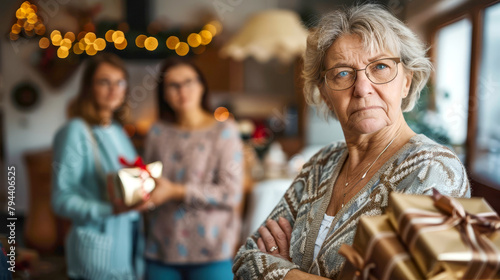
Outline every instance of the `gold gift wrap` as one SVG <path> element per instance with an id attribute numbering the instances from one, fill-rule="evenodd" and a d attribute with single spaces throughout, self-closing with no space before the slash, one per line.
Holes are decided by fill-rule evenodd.
<path id="1" fill-rule="evenodd" d="M 389 205 L 386 212 L 392 224 L 405 244 L 424 276 L 429 278 L 445 272 L 458 279 L 500 279 L 499 271 L 500 265 L 500 237 L 498 217 L 483 198 L 457 199 L 450 199 L 435 192 L 434 197 L 430 196 L 401 194 L 392 192 L 389 199 Z M 482 226 L 483 230 L 478 230 L 478 224 Z"/>
<path id="2" fill-rule="evenodd" d="M 342 272 L 342 279 L 378 279 L 382 280 L 389 279 L 424 279 L 418 270 L 416 265 L 395 232 L 386 214 L 381 216 L 365 217 L 360 218 L 352 247 L 344 244 L 339 252 L 348 260 Z"/>
<path id="3" fill-rule="evenodd" d="M 115 196 L 123 201 L 125 205 L 130 206 L 134 205 L 146 199 L 148 195 L 155 187 L 155 182 L 151 177 L 157 178 L 161 177 L 163 166 L 160 160 L 146 165 L 147 171 L 140 167 L 126 168 L 120 169 L 115 176 Z"/>

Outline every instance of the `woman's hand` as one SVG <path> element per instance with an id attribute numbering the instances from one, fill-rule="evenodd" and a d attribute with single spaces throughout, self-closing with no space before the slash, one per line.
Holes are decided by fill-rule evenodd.
<path id="1" fill-rule="evenodd" d="M 154 210 L 157 206 L 172 200 L 183 200 L 185 193 L 185 189 L 184 187 L 172 182 L 165 178 L 161 177 L 159 178 L 153 178 L 155 182 L 155 186 L 154 190 L 150 194 L 150 198 L 134 207 L 135 210 L 140 211 L 150 210 L 150 211 Z"/>
<path id="2" fill-rule="evenodd" d="M 280 217 L 277 222 L 271 219 L 266 222 L 266 226 L 262 226 L 257 230 L 261 236 L 257 241 L 258 248 L 263 252 L 291 261 L 289 254 L 290 242 L 291 238 L 292 228 L 288 220 L 282 217 Z"/>

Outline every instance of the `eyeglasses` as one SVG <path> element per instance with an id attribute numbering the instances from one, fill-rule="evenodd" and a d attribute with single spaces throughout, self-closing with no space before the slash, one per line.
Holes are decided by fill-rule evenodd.
<path id="1" fill-rule="evenodd" d="M 122 79 L 118 80 L 113 82 L 107 79 L 100 79 L 95 81 L 96 85 L 104 87 L 110 88 L 113 86 L 111 85 L 115 85 L 119 88 L 123 89 L 127 87 L 127 81 Z"/>
<path id="2" fill-rule="evenodd" d="M 181 83 L 168 83 L 165 85 L 165 89 L 167 92 L 171 92 L 178 91 L 183 87 L 185 87 L 188 89 L 194 88 L 192 87 L 200 81 L 197 79 L 188 79 Z"/>
<path id="3" fill-rule="evenodd" d="M 357 78 L 357 72 L 364 70 L 367 77 L 373 84 L 383 84 L 388 83 L 395 79 L 398 73 L 398 69 L 397 65 L 401 62 L 401 58 L 383 58 L 371 62 L 363 69 L 357 69 L 347 66 L 334 67 L 324 71 L 321 74 L 324 78 L 326 84 L 330 89 L 338 91 L 348 89 L 353 86 Z"/>

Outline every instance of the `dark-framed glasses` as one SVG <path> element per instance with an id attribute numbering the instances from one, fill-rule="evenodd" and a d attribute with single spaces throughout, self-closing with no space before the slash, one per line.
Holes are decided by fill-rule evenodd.
<path id="1" fill-rule="evenodd" d="M 402 60 L 399 58 L 382 58 L 371 62 L 363 69 L 357 69 L 347 66 L 340 66 L 331 68 L 326 70 L 321 73 L 328 88 L 338 91 L 347 89 L 353 86 L 357 78 L 357 72 L 364 70 L 367 77 L 373 84 L 383 84 L 388 83 L 395 79 L 398 73 L 398 65 Z"/>
<path id="2" fill-rule="evenodd" d="M 114 85 L 122 89 L 126 88 L 128 84 L 126 80 L 122 79 L 116 80 L 117 81 L 112 81 L 108 79 L 97 79 L 95 82 L 98 86 L 110 88 Z"/>
<path id="3" fill-rule="evenodd" d="M 193 79 L 188 79 L 183 82 L 179 83 L 172 82 L 168 83 L 165 84 L 165 90 L 168 92 L 175 92 L 180 91 L 181 88 L 184 87 L 188 89 L 190 89 L 194 87 L 198 82 L 199 84 L 199 79 L 197 78 L 191 78 Z"/>

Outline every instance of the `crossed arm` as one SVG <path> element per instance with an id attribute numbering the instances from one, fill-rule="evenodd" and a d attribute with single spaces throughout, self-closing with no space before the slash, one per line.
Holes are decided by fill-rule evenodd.
<path id="1" fill-rule="evenodd" d="M 266 221 L 266 226 L 262 226 L 257 230 L 261 236 L 257 241 L 257 246 L 261 252 L 270 254 L 284 259 L 290 261 L 292 261 L 289 255 L 290 242 L 291 238 L 292 228 L 288 220 L 282 217 L 280 217 L 277 222 L 270 219 Z M 320 276 L 310 274 L 297 269 L 291 269 L 286 275 L 284 279 L 286 280 L 305 279 L 315 280 L 328 279 Z"/>

